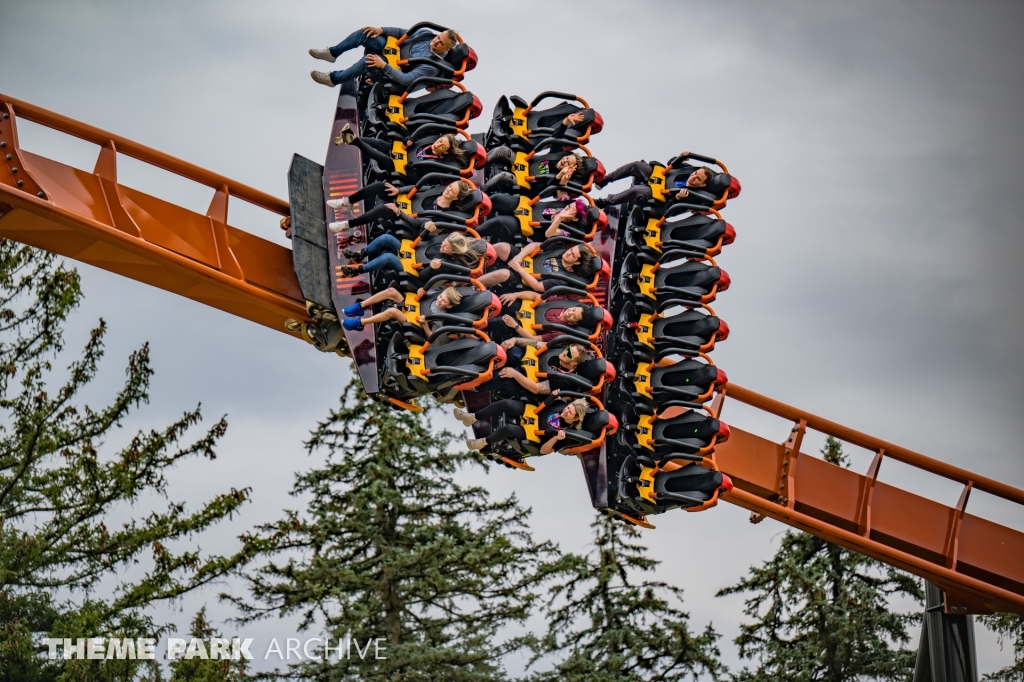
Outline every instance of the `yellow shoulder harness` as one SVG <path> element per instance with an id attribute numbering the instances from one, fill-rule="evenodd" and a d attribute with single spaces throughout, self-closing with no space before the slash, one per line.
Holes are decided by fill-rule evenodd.
<path id="1" fill-rule="evenodd" d="M 656 299 L 655 275 L 654 270 L 654 265 L 648 264 L 644 264 L 641 268 L 641 272 L 637 281 L 640 290 L 643 295 L 652 299 Z"/>
<path id="2" fill-rule="evenodd" d="M 402 310 L 406 317 L 409 323 L 419 326 L 418 317 L 421 315 L 419 302 L 415 293 L 408 292 L 405 296 L 405 301 Z"/>
<path id="3" fill-rule="evenodd" d="M 648 183 L 652 190 L 652 198 L 657 201 L 662 202 L 666 200 L 665 196 L 667 192 L 665 185 L 666 179 L 665 166 L 657 165 L 653 167 Z"/>
<path id="4" fill-rule="evenodd" d="M 528 237 L 533 235 L 534 231 L 533 226 L 530 224 L 533 219 L 533 214 L 532 205 L 528 197 L 520 195 L 518 207 L 515 209 L 514 214 L 519 222 L 522 235 Z"/>
<path id="5" fill-rule="evenodd" d="M 399 140 L 394 141 L 392 146 L 391 157 L 394 163 L 395 171 L 401 175 L 405 175 L 405 169 L 408 158 L 407 159 L 408 153 L 403 141 Z"/>
<path id="6" fill-rule="evenodd" d="M 528 440 L 539 443 L 541 440 L 541 434 L 543 426 L 540 422 L 538 415 L 538 407 L 526 403 L 523 417 L 521 419 L 521 425 L 524 429 Z"/>
<path id="7" fill-rule="evenodd" d="M 402 263 L 404 272 L 418 278 L 420 272 L 415 268 L 416 260 L 416 255 L 412 240 L 403 239 L 401 243 L 401 247 L 398 256 Z"/>
<path id="8" fill-rule="evenodd" d="M 527 119 L 526 108 L 516 107 L 513 113 L 510 128 L 511 126 L 512 133 L 528 140 L 526 127 Z"/>
<path id="9" fill-rule="evenodd" d="M 386 44 L 382 52 L 384 58 L 388 63 L 391 66 L 396 69 L 399 69 L 400 53 L 400 48 L 398 44 L 398 39 L 392 36 L 388 36 L 386 40 Z"/>

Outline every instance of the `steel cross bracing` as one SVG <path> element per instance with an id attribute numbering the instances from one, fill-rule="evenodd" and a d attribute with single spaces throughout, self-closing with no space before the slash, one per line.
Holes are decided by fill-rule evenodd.
<path id="1" fill-rule="evenodd" d="M 288 249 L 227 225 L 229 197 L 237 197 L 282 215 L 290 214 L 287 202 L 122 137 L 0 94 L 0 236 L 41 248 L 178 294 L 285 333 L 287 319 L 309 320 Z M 714 458 L 736 487 L 722 499 L 750 510 L 753 523 L 768 516 L 927 579 L 944 590 L 944 609 L 950 613 L 1024 612 L 1024 533 L 966 513 L 970 492 L 977 489 L 1024 506 L 1024 491 L 896 446 L 729 383 L 727 397 L 792 421 L 792 432 L 780 444 L 732 427 L 730 440 L 718 446 Z M 206 185 L 215 191 L 208 211 L 204 216 L 117 183 L 116 153 L 124 154 Z M 91 174 L 20 149 L 15 128 L 19 117 L 98 144 L 101 150 Z M 877 480 L 885 459 L 893 459 L 964 485 L 956 507 L 943 505 Z M 862 475 L 799 452 L 805 429 L 820 431 L 877 453 L 867 473 Z M 722 396 L 716 399 L 715 412 L 722 408 Z"/>

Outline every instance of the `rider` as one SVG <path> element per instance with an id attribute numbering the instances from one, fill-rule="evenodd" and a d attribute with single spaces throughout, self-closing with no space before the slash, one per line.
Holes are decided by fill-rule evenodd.
<path id="1" fill-rule="evenodd" d="M 548 378 L 539 382 L 532 381 L 520 369 L 526 346 L 539 346 L 540 342 L 521 337 L 505 340 L 501 345 L 506 351 L 506 363 L 498 375 L 473 390 L 494 392 L 501 390 L 508 392 L 514 390 L 518 386 L 534 394 L 541 395 L 557 394 L 561 390 L 580 390 L 576 384 L 559 380 L 559 374 L 575 374 L 580 363 L 586 360 L 589 354 L 587 347 L 579 343 L 570 343 L 558 354 L 557 359 L 549 362 Z M 455 409 L 456 418 L 465 412 Z"/>
<path id="2" fill-rule="evenodd" d="M 635 184 L 619 193 L 595 200 L 595 205 L 601 208 L 641 200 L 646 201 L 652 198 L 652 189 L 648 183 L 653 171 L 653 165 L 644 161 L 635 161 L 626 164 L 605 175 L 604 179 L 596 184 L 599 189 L 615 181 L 629 177 L 633 179 Z M 675 200 L 686 200 L 691 203 L 711 206 L 713 199 L 709 200 L 704 193 L 689 191 L 703 189 L 716 174 L 709 168 L 701 166 L 693 169 L 687 177 L 685 183 L 677 183 L 677 187 L 668 189 L 679 189 L 674 195 Z"/>
<path id="3" fill-rule="evenodd" d="M 547 428 L 556 431 L 555 435 L 541 445 L 539 454 L 548 454 L 555 450 L 558 443 L 565 438 L 565 430 L 570 428 L 579 429 L 588 410 L 588 401 L 582 398 L 574 400 L 560 410 L 552 410 L 548 405 L 552 398 L 548 398 L 539 414 Z M 525 404 L 516 400 L 502 400 L 493 403 L 473 414 L 464 413 L 460 410 L 455 416 L 464 424 L 470 426 L 502 414 L 511 418 L 521 418 L 525 412 Z M 466 444 L 470 449 L 479 450 L 506 440 L 526 440 L 526 430 L 518 424 L 507 424 L 492 431 L 491 435 L 481 439 L 467 439 Z"/>
<path id="4" fill-rule="evenodd" d="M 470 237 L 458 232 L 453 232 L 438 244 L 431 244 L 427 247 L 425 256 L 430 259 L 424 270 L 433 275 L 452 270 L 445 265 L 454 263 L 466 267 L 475 268 L 487 251 L 487 244 L 484 240 Z M 401 247 L 401 241 L 393 235 L 384 234 L 377 237 L 361 251 L 342 250 L 342 255 L 358 265 L 346 265 L 342 267 L 342 276 L 351 277 L 381 269 L 390 269 L 400 273 L 404 269 L 401 261 L 397 255 Z M 367 262 L 361 263 L 365 258 L 371 259 Z"/>
<path id="5" fill-rule="evenodd" d="M 548 288 L 565 284 L 553 279 L 543 283 L 527 271 L 522 264 L 522 259 L 533 256 L 541 250 L 541 242 L 532 242 L 524 247 L 517 256 L 508 261 L 509 268 L 490 271 L 477 279 L 487 288 L 501 285 L 506 289 L 513 289 L 521 283 L 538 293 L 542 293 Z M 565 271 L 589 279 L 600 265 L 600 259 L 590 245 L 577 245 L 569 247 L 559 256 L 550 257 L 541 263 L 535 264 L 535 269 L 541 273 Z"/>
<path id="6" fill-rule="evenodd" d="M 396 169 L 391 155 L 392 141 L 373 138 L 355 137 L 350 125 L 346 123 L 335 141 L 335 145 L 351 144 L 359 148 L 363 154 L 376 161 L 384 171 L 394 173 Z M 409 159 L 413 161 L 434 160 L 452 158 L 462 166 L 466 166 L 470 156 L 461 146 L 459 138 L 454 134 L 448 133 L 438 137 L 433 143 L 421 145 L 414 150 L 410 150 Z M 410 139 L 405 142 L 407 149 L 416 143 Z"/>
<path id="7" fill-rule="evenodd" d="M 363 301 L 355 303 L 343 309 L 346 318 L 356 318 L 343 320 L 343 325 L 346 330 L 361 330 L 364 325 L 388 321 L 403 323 L 407 321 L 406 315 L 397 307 L 390 307 L 377 314 L 363 317 L 363 309 L 371 309 L 376 303 L 388 301 L 400 304 L 405 301 L 405 296 L 394 287 L 390 287 L 371 296 Z M 444 313 L 459 305 L 462 299 L 461 293 L 454 287 L 446 287 L 438 296 L 431 301 L 425 314 L 433 314 Z M 427 334 L 431 333 L 429 322 L 425 319 L 424 315 L 420 315 L 416 320 Z"/>
<path id="8" fill-rule="evenodd" d="M 375 196 L 382 199 L 390 198 L 406 192 L 411 191 L 412 187 L 404 188 L 399 188 L 389 182 L 379 181 L 365 186 L 348 197 L 343 197 L 327 201 L 327 206 L 333 209 L 349 209 L 356 203 Z M 473 189 L 473 185 L 463 180 L 457 180 L 446 186 L 443 192 L 435 198 L 432 204 L 423 206 L 421 210 L 438 210 L 443 211 L 450 208 L 455 203 L 466 197 Z M 344 232 L 355 220 L 331 222 L 328 227 L 334 232 Z M 374 215 L 375 218 L 386 216 L 383 209 Z M 371 213 L 374 209 L 366 213 Z"/>
<path id="9" fill-rule="evenodd" d="M 344 52 L 360 47 L 364 49 L 365 59 L 359 61 L 347 69 L 333 72 L 312 71 L 311 76 L 316 82 L 331 87 L 365 75 L 369 68 L 378 69 L 389 79 L 406 90 L 417 78 L 437 76 L 438 69 L 428 64 L 418 65 L 404 73 L 390 66 L 381 56 L 389 36 L 399 38 L 407 33 L 404 29 L 389 27 L 375 27 L 367 26 L 352 33 L 336 46 L 321 49 L 315 48 L 308 50 L 311 56 L 332 63 Z M 405 39 L 403 45 L 409 58 L 442 58 L 457 44 L 459 37 L 455 31 L 449 29 L 437 34 L 424 27 Z"/>

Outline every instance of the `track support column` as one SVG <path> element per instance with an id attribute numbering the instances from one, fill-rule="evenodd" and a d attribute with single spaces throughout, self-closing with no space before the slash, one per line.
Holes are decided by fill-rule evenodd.
<path id="1" fill-rule="evenodd" d="M 925 581 L 926 609 L 923 617 L 921 637 L 915 667 L 913 682 L 977 682 L 978 677 L 975 642 L 972 616 L 963 614 L 946 614 L 944 606 L 944 595 L 938 586 Z"/>

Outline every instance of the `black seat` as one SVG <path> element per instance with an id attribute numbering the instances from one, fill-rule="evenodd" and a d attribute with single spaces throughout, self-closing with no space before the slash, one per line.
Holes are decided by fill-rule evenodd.
<path id="1" fill-rule="evenodd" d="M 582 166 L 577 168 L 566 185 L 560 185 L 557 179 L 558 168 L 557 163 L 568 154 L 572 154 L 572 150 L 557 150 L 540 154 L 533 152 L 526 154 L 518 151 L 511 170 L 516 179 L 517 190 L 524 194 L 535 195 L 547 187 L 563 187 L 568 190 L 581 193 L 589 191 L 594 183 L 603 179 L 605 174 L 604 166 L 600 161 L 589 154 L 582 159 Z"/>
<path id="2" fill-rule="evenodd" d="M 689 175 L 701 167 L 690 162 L 695 160 L 719 166 L 722 170 L 703 187 L 699 188 L 689 188 L 690 194 L 684 201 L 716 208 L 723 208 L 728 200 L 741 194 L 741 186 L 737 178 L 733 177 L 723 163 L 711 157 L 693 153 L 689 153 L 672 158 L 664 169 L 664 187 L 667 193 L 667 204 L 674 202 L 675 191 L 684 186 Z M 655 200 L 651 203 L 659 203 Z"/>
<path id="3" fill-rule="evenodd" d="M 580 292 L 569 287 L 555 287 L 545 292 L 542 299 L 536 302 L 524 301 L 517 315 L 523 325 L 534 332 L 548 332 L 555 331 L 589 340 L 595 340 L 605 330 L 612 326 L 612 318 L 610 313 L 598 304 L 596 298 L 591 294 L 575 298 L 554 298 L 558 296 L 579 296 Z M 547 313 L 553 310 L 561 311 L 578 306 L 584 310 L 581 321 L 572 325 L 547 320 Z"/>
<path id="4" fill-rule="evenodd" d="M 404 94 L 389 91 L 383 84 L 378 83 L 372 87 L 367 97 L 365 133 L 385 134 L 391 132 L 403 135 L 414 134 L 419 127 L 433 123 L 441 124 L 463 129 L 468 125 L 469 120 L 478 116 L 481 110 L 479 99 L 460 84 L 453 88 L 439 88 L 420 96 L 412 98 Z M 452 84 L 451 80 L 444 78 L 422 78 L 414 81 L 413 88 L 416 84 L 435 85 Z"/>
<path id="5" fill-rule="evenodd" d="M 557 447 L 557 451 L 572 454 L 584 452 L 601 446 L 607 436 L 616 433 L 619 421 L 598 403 L 599 409 L 595 410 L 592 405 L 579 429 L 564 429 L 565 437 Z M 571 401 L 571 397 L 564 399 L 550 396 L 540 405 L 535 408 L 536 418 L 528 412 L 520 422 L 527 431 L 527 441 L 510 441 L 503 446 L 512 454 L 520 458 L 540 455 L 540 446 L 547 440 L 556 434 L 555 430 L 547 427 L 547 418 L 552 414 L 561 412 Z M 593 397 L 591 402 L 598 402 Z"/>
<path id="6" fill-rule="evenodd" d="M 394 174 L 381 172 L 373 160 L 368 165 L 377 167 L 377 175 L 386 175 L 397 185 L 413 184 L 427 174 L 434 172 L 465 177 L 470 176 L 476 168 L 482 167 L 486 160 L 486 153 L 481 145 L 470 139 L 459 139 L 458 144 L 465 156 L 465 162 L 461 163 L 455 157 L 450 155 L 443 158 L 416 160 L 415 155 L 418 150 L 433 143 L 443 135 L 461 133 L 453 126 L 436 123 L 420 126 L 412 136 L 404 136 L 394 132 L 388 135 L 392 145 L 391 157 L 395 163 L 395 170 Z"/>
<path id="7" fill-rule="evenodd" d="M 589 107 L 585 101 L 571 94 L 546 92 L 537 96 L 529 105 L 522 99 L 516 96 L 510 98 L 502 97 L 495 107 L 487 137 L 488 149 L 504 144 L 520 151 L 531 151 L 538 142 L 550 137 L 556 127 L 570 114 L 582 113 L 585 120 L 566 129 L 562 138 L 587 145 L 590 135 L 599 133 L 604 125 L 599 113 Z M 566 100 L 546 109 L 540 110 L 535 107 L 542 101 L 549 98 L 556 98 Z"/>
<path id="8" fill-rule="evenodd" d="M 467 277 L 439 275 L 430 281 L 427 288 L 421 293 L 407 293 L 403 311 L 409 320 L 408 326 L 422 334 L 422 329 L 415 320 L 422 315 L 429 323 L 438 323 L 442 326 L 466 326 L 481 329 L 487 326 L 489 320 L 500 312 L 502 304 L 496 295 L 482 288 L 479 284 Z M 465 284 L 455 284 L 454 287 L 462 296 L 459 304 L 442 313 L 430 313 L 431 306 L 446 289 L 444 282 L 459 281 L 469 281 Z"/>
<path id="9" fill-rule="evenodd" d="M 624 461 L 618 473 L 617 501 L 630 512 L 644 514 L 656 514 L 675 509 L 682 508 L 698 511 L 715 505 L 720 495 L 733 489 L 731 480 L 715 468 L 693 463 L 668 471 L 658 470 L 640 458 L 629 456 Z"/>
<path id="10" fill-rule="evenodd" d="M 424 239 L 403 240 L 397 255 L 403 266 L 403 272 L 381 276 L 381 284 L 386 279 L 391 285 L 414 291 L 423 286 L 422 280 L 427 279 L 432 280 L 439 274 L 448 275 L 453 274 L 474 277 L 479 276 L 488 265 L 493 264 L 497 257 L 493 245 L 487 244 L 487 252 L 474 267 L 466 266 L 440 253 L 440 249 L 447 236 L 443 234 Z M 443 262 L 444 273 L 439 273 L 428 266 L 434 258 L 440 258 Z M 379 290 L 387 287 L 381 285 L 376 287 Z"/>
<path id="11" fill-rule="evenodd" d="M 407 194 L 399 194 L 395 201 L 396 205 L 402 210 L 417 216 L 430 218 L 436 222 L 441 221 L 472 228 L 478 224 L 482 217 L 487 215 L 491 209 L 490 198 L 478 188 L 474 188 L 464 197 L 446 209 L 441 209 L 435 206 L 435 202 L 448 184 L 457 180 L 466 180 L 456 175 L 449 175 L 441 173 L 428 173 L 418 180 L 415 186 L 415 192 L 411 191 Z"/>
<path id="12" fill-rule="evenodd" d="M 645 411 L 653 412 L 657 406 L 671 402 L 683 406 L 699 408 L 712 397 L 717 388 L 727 384 L 727 374 L 717 366 L 691 359 L 680 360 L 666 365 L 654 365 L 625 352 L 619 359 L 618 388 L 636 403 L 642 401 L 648 404 Z"/>
<path id="13" fill-rule="evenodd" d="M 645 309 L 627 301 L 621 309 L 616 334 L 620 342 L 649 361 L 659 361 L 665 357 L 676 354 L 690 357 L 713 350 L 717 341 L 725 340 L 729 333 L 729 327 L 723 320 L 698 308 L 685 309 L 672 315 L 666 315 L 662 311 L 652 316 L 649 308 Z"/>
<path id="14" fill-rule="evenodd" d="M 641 209 L 637 208 L 632 212 L 629 230 L 625 233 L 627 246 L 647 263 L 686 257 L 710 258 L 719 254 L 724 246 L 733 243 L 736 234 L 734 228 L 716 213 L 710 215 L 697 213 L 677 220 L 666 219 L 679 213 L 676 209 L 690 210 L 690 206 L 679 204 L 668 210 L 665 218 L 646 217 Z"/>
<path id="15" fill-rule="evenodd" d="M 634 254 L 629 254 L 623 261 L 619 284 L 620 288 L 631 295 L 655 300 L 662 307 L 669 303 L 688 306 L 694 306 L 709 303 L 715 300 L 718 292 L 725 291 L 731 282 L 727 273 L 718 266 L 695 260 L 687 260 L 665 265 L 659 263 L 641 265 Z"/>
<path id="16" fill-rule="evenodd" d="M 660 417 L 667 409 L 682 406 L 682 401 L 673 401 L 663 406 L 658 414 L 651 414 L 646 406 L 627 402 L 617 407 L 622 428 L 617 439 L 619 444 L 639 455 L 652 457 L 662 463 L 677 459 L 701 461 L 711 453 L 717 443 L 728 440 L 729 430 L 726 424 L 701 412 L 690 409 L 668 419 Z"/>
<path id="17" fill-rule="evenodd" d="M 480 331 L 456 326 L 446 326 L 436 330 L 424 345 L 412 343 L 400 332 L 395 332 L 389 343 L 381 385 L 389 396 L 405 401 L 431 392 L 451 396 L 456 392 L 471 389 L 491 378 L 495 370 L 503 366 L 506 358 L 504 350 Z M 438 343 L 454 333 L 459 336 L 444 343 Z M 465 336 L 472 331 L 475 336 Z"/>
<path id="18" fill-rule="evenodd" d="M 448 52 L 444 57 L 444 61 L 450 65 L 454 70 L 452 74 L 453 79 L 459 81 L 463 80 L 465 72 L 475 69 L 478 62 L 478 58 L 474 49 L 465 43 L 459 43 Z"/>
<path id="19" fill-rule="evenodd" d="M 592 266 L 593 274 L 588 276 L 577 271 L 572 272 L 562 269 L 555 271 L 545 271 L 545 263 L 551 259 L 560 259 L 565 252 L 574 245 L 581 245 L 581 248 L 591 248 L 581 240 L 560 236 L 549 239 L 542 243 L 540 251 L 530 258 L 524 259 L 523 263 L 525 269 L 538 279 L 553 279 L 566 286 L 578 289 L 592 290 L 596 287 L 599 281 L 610 273 L 610 265 L 596 254 Z"/>
<path id="20" fill-rule="evenodd" d="M 598 356 L 578 363 L 574 372 L 568 373 L 560 371 L 559 357 L 564 351 L 565 346 L 571 343 L 580 343 L 572 336 L 561 336 L 533 352 L 528 352 L 522 364 L 528 375 L 535 380 L 548 380 L 552 391 L 556 389 L 598 395 L 606 383 L 614 380 L 616 375 L 615 367 L 600 355 L 600 351 L 592 344 L 588 344 Z"/>

